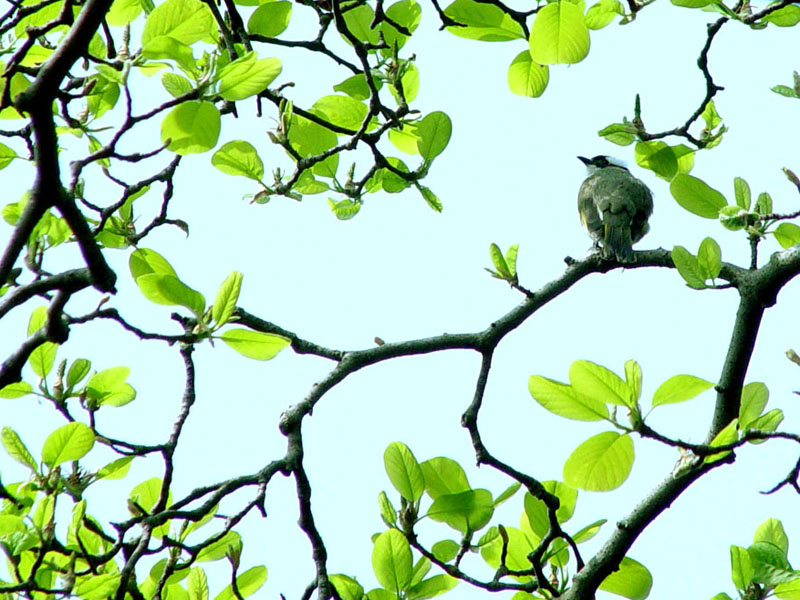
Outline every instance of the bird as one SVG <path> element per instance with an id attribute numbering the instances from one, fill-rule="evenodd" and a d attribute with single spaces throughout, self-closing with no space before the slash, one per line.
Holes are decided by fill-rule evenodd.
<path id="1" fill-rule="evenodd" d="M 635 261 L 632 245 L 640 240 L 649 230 L 648 220 L 653 211 L 653 198 L 650 189 L 640 180 L 635 178 L 621 161 L 605 155 L 599 155 L 592 158 L 577 156 L 586 165 L 589 174 L 580 187 L 578 198 L 578 209 L 582 224 L 593 238 L 596 248 L 600 248 L 601 256 L 606 259 L 615 259 L 623 263 L 631 263 Z"/>

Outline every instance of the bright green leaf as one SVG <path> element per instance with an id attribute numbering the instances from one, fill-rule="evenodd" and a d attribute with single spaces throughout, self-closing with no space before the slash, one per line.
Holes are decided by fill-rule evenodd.
<path id="1" fill-rule="evenodd" d="M 292 7 L 291 2 L 281 1 L 263 3 L 253 12 L 248 21 L 247 29 L 250 34 L 261 35 L 267 37 L 276 37 L 285 31 L 288 26 L 291 17 Z"/>
<path id="2" fill-rule="evenodd" d="M 78 460 L 87 454 L 92 448 L 95 442 L 95 436 L 92 430 L 85 424 L 78 422 L 71 422 L 57 429 L 48 436 L 43 445 L 41 455 L 44 463 L 53 468 L 65 462 Z"/>
<path id="3" fill-rule="evenodd" d="M 677 174 L 670 183 L 670 192 L 677 202 L 688 211 L 704 218 L 717 219 L 721 208 L 727 205 L 725 198 L 720 192 L 712 188 L 699 179 L 687 174 Z"/>
<path id="4" fill-rule="evenodd" d="M 391 529 L 382 533 L 375 541 L 372 554 L 372 567 L 378 582 L 385 588 L 393 592 L 401 592 L 405 590 L 411 580 L 412 570 L 412 554 L 408 542 L 401 532 L 395 529 Z"/>
<path id="5" fill-rule="evenodd" d="M 265 566 L 257 566 L 249 569 L 236 577 L 237 588 L 239 593 L 239 597 L 234 593 L 232 585 L 228 586 L 219 593 L 214 600 L 235 600 L 238 598 L 245 598 L 252 595 L 260 589 L 266 581 L 267 577 L 267 570 Z"/>
<path id="6" fill-rule="evenodd" d="M 36 461 L 19 436 L 12 428 L 5 426 L 0 432 L 0 440 L 4 448 L 11 458 L 31 469 L 34 473 L 38 472 Z"/>
<path id="7" fill-rule="evenodd" d="M 523 31 L 519 24 L 500 8 L 491 4 L 479 3 L 472 0 L 456 0 L 444 9 L 445 15 L 465 27 L 455 26 L 446 27 L 448 31 L 456 36 L 483 41 L 507 41 L 525 38 Z"/>
<path id="8" fill-rule="evenodd" d="M 161 126 L 161 139 L 165 144 L 169 139 L 168 149 L 180 155 L 205 152 L 216 145 L 220 130 L 220 112 L 212 103 L 199 101 L 187 101 L 175 107 L 165 116 Z"/>
<path id="9" fill-rule="evenodd" d="M 384 453 L 384 467 L 389 478 L 396 490 L 409 502 L 416 502 L 421 496 L 425 489 L 426 484 L 422 469 L 410 449 L 404 444 L 400 442 L 392 442 L 387 447 Z"/>
<path id="10" fill-rule="evenodd" d="M 608 491 L 617 488 L 627 479 L 634 461 L 634 451 L 633 442 L 628 434 L 623 435 L 612 431 L 598 434 L 588 439 L 575 449 L 565 462 L 563 470 L 564 481 L 571 486 L 590 491 Z"/>
<path id="11" fill-rule="evenodd" d="M 530 52 L 533 60 L 542 65 L 557 64 L 574 64 L 583 60 L 589 52 L 590 42 L 588 30 L 584 21 L 582 10 L 575 4 L 566 0 L 558 0 L 542 7 L 537 13 L 531 30 L 530 41 Z"/>
<path id="12" fill-rule="evenodd" d="M 800 226 L 790 223 L 782 223 L 773 231 L 776 241 L 784 248 L 789 248 L 799 243 L 800 243 Z"/>
<path id="13" fill-rule="evenodd" d="M 160 305 L 177 306 L 184 306 L 200 317 L 205 310 L 205 300 L 202 294 L 191 288 L 174 276 L 155 273 L 140 276 L 136 280 L 137 285 L 144 296 L 150 301 Z"/>
<path id="14" fill-rule="evenodd" d="M 675 246 L 671 253 L 671 257 L 679 273 L 689 287 L 696 289 L 703 289 L 706 287 L 705 280 L 705 274 L 701 268 L 696 257 L 682 246 Z"/>
<path id="15" fill-rule="evenodd" d="M 576 395 L 571 386 L 540 376 L 530 376 L 528 386 L 533 398 L 546 409 L 558 415 L 569 419 L 587 421 L 595 421 L 609 418 L 608 409 L 604 403 L 591 397 Z"/>
<path id="16" fill-rule="evenodd" d="M 600 584 L 599 589 L 633 600 L 643 600 L 648 597 L 653 583 L 652 576 L 647 568 L 640 563 L 626 556 L 621 562 L 617 570 L 610 575 Z"/>
<path id="17" fill-rule="evenodd" d="M 222 172 L 230 175 L 246 177 L 259 182 L 264 176 L 264 165 L 257 151 L 249 142 L 241 140 L 234 140 L 223 145 L 212 155 L 211 163 Z"/>
<path id="18" fill-rule="evenodd" d="M 632 407 L 632 391 L 625 381 L 607 368 L 589 361 L 577 360 L 570 365 L 569 375 L 572 391 L 582 396 L 590 397 L 604 404 L 611 404 Z"/>
<path id="19" fill-rule="evenodd" d="M 227 330 L 220 335 L 220 339 L 241 354 L 249 358 L 263 361 L 272 359 L 282 350 L 291 343 L 290 339 L 279 335 L 260 332 L 247 329 L 236 328 Z"/>
<path id="20" fill-rule="evenodd" d="M 433 160 L 437 156 L 442 153 L 448 144 L 452 133 L 452 124 L 450 119 L 444 112 L 436 111 L 427 115 L 417 124 L 416 133 L 418 140 L 418 147 L 420 155 L 427 161 Z"/>
<path id="21" fill-rule="evenodd" d="M 231 317 L 236 307 L 241 288 L 243 276 L 240 272 L 234 271 L 223 281 L 218 291 L 212 310 L 212 318 L 217 327 L 225 324 Z"/>
<path id="22" fill-rule="evenodd" d="M 521 96 L 534 98 L 539 97 L 544 93 L 549 81 L 549 67 L 545 65 L 541 65 L 531 59 L 530 50 L 524 50 L 517 55 L 509 66 L 507 74 L 507 81 L 510 91 L 515 94 Z"/>
<path id="23" fill-rule="evenodd" d="M 214 80 L 219 83 L 217 93 L 226 100 L 235 101 L 242 100 L 265 90 L 268 86 L 281 72 L 282 68 L 280 60 L 276 58 L 259 59 L 256 52 L 252 51 L 222 67 Z"/>
<path id="24" fill-rule="evenodd" d="M 653 395 L 652 404 L 653 407 L 668 404 L 683 402 L 693 398 L 712 387 L 713 383 L 691 375 L 676 375 L 663 382 Z"/>
<path id="25" fill-rule="evenodd" d="M 719 275 L 721 268 L 721 250 L 719 245 L 713 238 L 706 237 L 701 243 L 698 249 L 697 260 L 698 258 L 698 265 L 704 273 L 706 279 L 714 279 Z"/>

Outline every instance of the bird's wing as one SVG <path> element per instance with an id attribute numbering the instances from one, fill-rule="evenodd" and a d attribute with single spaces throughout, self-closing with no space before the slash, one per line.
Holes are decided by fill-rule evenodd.
<path id="1" fill-rule="evenodd" d="M 603 224 L 594 199 L 594 188 L 592 178 L 588 178 L 582 185 L 579 191 L 578 200 L 578 209 L 582 224 L 589 232 L 592 237 L 597 240 L 602 239 L 603 235 Z"/>

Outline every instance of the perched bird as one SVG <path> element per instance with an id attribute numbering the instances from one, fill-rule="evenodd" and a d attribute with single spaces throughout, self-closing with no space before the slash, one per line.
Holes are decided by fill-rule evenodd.
<path id="1" fill-rule="evenodd" d="M 648 220 L 653 210 L 652 193 L 644 183 L 633 176 L 623 164 L 608 156 L 600 155 L 592 158 L 578 157 L 587 167 L 589 174 L 580 187 L 578 198 L 578 208 L 582 224 L 594 239 L 596 247 L 600 247 L 603 258 L 619 260 L 621 262 L 634 262 L 632 245 L 641 239 L 649 230 Z"/>

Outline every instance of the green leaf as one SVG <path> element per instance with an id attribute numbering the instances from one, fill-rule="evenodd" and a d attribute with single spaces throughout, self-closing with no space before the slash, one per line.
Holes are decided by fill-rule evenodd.
<path id="1" fill-rule="evenodd" d="M 743 178 L 735 177 L 734 180 L 734 191 L 736 204 L 745 211 L 749 211 L 751 203 L 751 191 L 748 183 Z"/>
<path id="2" fill-rule="evenodd" d="M 35 373 L 44 379 L 51 371 L 54 363 L 57 350 L 57 345 L 51 342 L 44 342 L 34 349 L 28 358 L 28 362 Z M 39 306 L 32 311 L 29 321 L 27 330 L 28 336 L 45 327 L 48 318 L 46 306 Z"/>
<path id="3" fill-rule="evenodd" d="M 788 537 L 780 520 L 774 518 L 770 518 L 758 525 L 753 537 L 753 543 L 764 542 L 768 542 L 776 546 L 782 550 L 785 555 L 788 554 L 789 542 Z"/>
<path id="4" fill-rule="evenodd" d="M 349 220 L 356 216 L 359 212 L 361 207 L 361 203 L 350 199 L 345 199 L 337 201 L 329 198 L 328 202 L 329 206 L 338 220 Z"/>
<path id="5" fill-rule="evenodd" d="M 766 15 L 762 19 L 762 21 L 781 27 L 792 27 L 798 23 L 800 23 L 800 7 L 793 5 L 788 5 Z"/>
<path id="6" fill-rule="evenodd" d="M 161 79 L 162 85 L 169 94 L 175 98 L 180 97 L 192 91 L 193 87 L 190 81 L 184 77 L 180 75 L 172 73 L 163 73 Z"/>
<path id="7" fill-rule="evenodd" d="M 130 465 L 134 457 L 132 456 L 125 456 L 109 463 L 97 471 L 96 478 L 99 479 L 121 479 L 127 474 L 130 468 Z"/>
<path id="8" fill-rule="evenodd" d="M 714 2 L 716 0 L 670 0 L 673 4 L 680 7 L 691 8 L 702 8 Z"/>
<path id="9" fill-rule="evenodd" d="M 706 237 L 701 243 L 698 249 L 697 260 L 698 258 L 698 265 L 705 275 L 706 279 L 714 279 L 719 275 L 721 268 L 721 250 L 719 244 L 710 237 Z"/>
<path id="10" fill-rule="evenodd" d="M 450 118 L 443 112 L 437 111 L 429 114 L 420 121 L 417 126 L 416 133 L 418 140 L 418 149 L 420 154 L 426 161 L 430 161 L 443 152 L 449 142 L 452 131 L 452 124 Z"/>
<path id="11" fill-rule="evenodd" d="M 572 362 L 569 372 L 570 382 L 573 392 L 583 396 L 590 397 L 604 404 L 612 404 L 629 407 L 633 406 L 633 398 L 632 391 L 625 381 L 608 369 L 593 362 L 582 360 Z"/>
<path id="12" fill-rule="evenodd" d="M 387 474 L 392 484 L 402 497 L 412 503 L 418 501 L 425 489 L 426 482 L 421 468 L 410 449 L 404 444 L 400 442 L 392 442 L 387 447 L 384 453 L 384 466 Z"/>
<path id="13" fill-rule="evenodd" d="M 650 170 L 660 177 L 668 181 L 672 180 L 679 171 L 678 164 L 678 159 L 674 148 L 661 141 L 650 141 L 646 142 L 638 142 L 635 147 L 635 160 L 638 165 Z"/>
<path id="14" fill-rule="evenodd" d="M 743 387 L 739 412 L 739 426 L 741 430 L 747 429 L 753 421 L 761 415 L 768 402 L 769 396 L 769 392 L 767 387 L 764 383 L 758 382 L 751 382 Z"/>
<path id="15" fill-rule="evenodd" d="M 65 462 L 78 460 L 87 454 L 92 448 L 95 442 L 95 436 L 92 430 L 85 424 L 78 422 L 71 422 L 57 429 L 48 436 L 43 445 L 41 455 L 44 463 L 53 468 Z"/>
<path id="16" fill-rule="evenodd" d="M 333 87 L 334 91 L 342 92 L 356 100 L 361 101 L 368 99 L 370 96 L 370 89 L 368 85 L 366 77 L 363 73 L 358 73 L 349 77 Z M 381 80 L 374 77 L 371 78 L 377 90 L 380 90 L 383 84 Z"/>
<path id="17" fill-rule="evenodd" d="M 516 277 L 517 273 L 516 267 L 519 248 L 519 244 L 512 244 L 506 252 L 505 257 L 505 261 L 509 271 L 512 277 Z"/>
<path id="18" fill-rule="evenodd" d="M 268 86 L 280 73 L 282 69 L 280 60 L 276 58 L 259 59 L 256 52 L 252 51 L 221 68 L 213 81 L 218 83 L 217 93 L 226 100 L 235 101 L 241 100 L 264 91 Z"/>
<path id="19" fill-rule="evenodd" d="M 253 12 L 248 21 L 247 29 L 250 34 L 261 35 L 267 37 L 276 37 L 285 31 L 288 26 L 291 17 L 292 7 L 291 3 L 286 1 L 276 1 L 262 4 Z"/>
<path id="20" fill-rule="evenodd" d="M 693 398 L 712 387 L 713 383 L 691 375 L 676 375 L 663 382 L 653 395 L 652 403 L 652 407 L 668 404 L 683 402 Z"/>
<path id="21" fill-rule="evenodd" d="M 236 328 L 227 330 L 220 335 L 220 339 L 242 355 L 252 359 L 265 361 L 274 358 L 277 354 L 291 343 L 290 339 L 279 335 L 260 332 L 247 329 Z"/>
<path id="22" fill-rule="evenodd" d="M 392 4 L 384 11 L 390 19 L 412 33 L 416 30 L 420 21 L 421 13 L 421 7 L 415 0 L 401 0 Z M 408 38 L 408 36 L 400 32 L 388 21 L 384 21 L 379 26 L 380 30 L 387 45 L 391 48 L 396 44 L 398 49 L 403 47 Z M 384 50 L 385 55 L 390 52 Z"/>
<path id="23" fill-rule="evenodd" d="M 11 427 L 4 426 L 0 432 L 0 440 L 4 448 L 11 458 L 31 469 L 34 474 L 38 472 L 36 461 L 19 436 Z"/>
<path id="24" fill-rule="evenodd" d="M 776 93 L 785 97 L 794 98 L 800 98 L 800 97 L 795 89 L 791 87 L 783 85 L 775 85 L 770 90 Z"/>
<path id="25" fill-rule="evenodd" d="M 379 40 L 377 29 L 371 27 L 375 14 L 371 6 L 367 4 L 363 4 L 346 11 L 343 16 L 348 29 L 359 41 L 373 44 L 377 44 Z M 348 39 L 347 43 L 350 43 Z"/>
<path id="26" fill-rule="evenodd" d="M 520 488 L 521 484 L 517 482 L 512 484 L 498 496 L 494 500 L 493 505 L 496 507 L 500 505 L 515 495 Z"/>
<path id="27" fill-rule="evenodd" d="M 209 102 L 195 101 L 187 101 L 173 108 L 165 117 L 161 125 L 161 139 L 164 144 L 169 140 L 167 148 L 179 155 L 183 155 L 206 152 L 216 145 L 220 130 L 220 114 L 217 108 Z"/>
<path id="28" fill-rule="evenodd" d="M 288 134 L 290 143 L 302 158 L 322 153 L 337 145 L 337 135 L 320 125 L 295 114 L 292 118 Z M 313 168 L 315 174 L 327 177 L 334 177 L 338 164 L 338 154 L 334 154 L 320 163 L 315 164 Z"/>
<path id="29" fill-rule="evenodd" d="M 144 275 L 155 273 L 158 274 L 170 275 L 177 278 L 177 274 L 168 261 L 161 255 L 154 250 L 143 248 L 139 248 L 132 253 L 129 259 L 129 269 L 134 280 Z"/>
<path id="30" fill-rule="evenodd" d="M 800 227 L 792 223 L 782 223 L 774 230 L 773 234 L 780 245 L 784 248 L 789 248 L 799 243 L 800 243 Z"/>
<path id="31" fill-rule="evenodd" d="M 454 559 L 458 554 L 460 548 L 459 544 L 451 540 L 441 540 L 441 541 L 434 543 L 431 550 L 435 557 L 442 562 L 447 563 Z"/>
<path id="32" fill-rule="evenodd" d="M 574 64 L 583 60 L 588 55 L 590 44 L 589 34 L 582 11 L 577 5 L 567 0 L 558 0 L 542 7 L 537 13 L 531 30 L 530 41 L 530 51 L 532 59 L 541 65 L 558 64 Z"/>
<path id="33" fill-rule="evenodd" d="M 507 74 L 507 81 L 510 91 L 515 94 L 521 96 L 534 98 L 539 97 L 544 93 L 549 81 L 549 69 L 546 65 L 541 65 L 533 61 L 529 50 L 524 50 L 517 55 L 509 66 Z"/>
<path id="34" fill-rule="evenodd" d="M 212 310 L 212 318 L 216 325 L 220 326 L 228 322 L 236 307 L 241 288 L 243 276 L 240 272 L 234 271 L 223 281 L 218 291 Z"/>
<path id="35" fill-rule="evenodd" d="M 496 244 L 492 243 L 490 246 L 490 255 L 493 265 L 497 271 L 504 279 L 511 280 L 512 276 L 501 250 Z"/>
<path id="36" fill-rule="evenodd" d="M 780 583 L 773 588 L 773 590 L 775 597 L 784 600 L 800 600 L 800 578 L 796 578 L 784 583 Z"/>
<path id="37" fill-rule="evenodd" d="M 600 584 L 599 589 L 633 600 L 643 600 L 648 597 L 653 583 L 652 576 L 646 567 L 633 559 L 626 556 L 622 560 L 617 570 L 610 575 Z"/>
<path id="38" fill-rule="evenodd" d="M 91 362 L 86 359 L 80 358 L 73 361 L 73 362 L 67 372 L 66 384 L 68 389 L 72 388 L 83 380 L 88 374 L 91 368 Z"/>
<path id="39" fill-rule="evenodd" d="M 696 289 L 703 289 L 707 287 L 705 283 L 705 274 L 699 264 L 698 259 L 682 246 L 675 246 L 671 253 L 671 257 L 679 273 L 689 287 Z"/>
<path id="40" fill-rule="evenodd" d="M 756 211 L 761 215 L 766 215 L 772 213 L 773 203 L 770 195 L 766 192 L 762 192 L 758 196 L 755 207 Z"/>
<path id="41" fill-rule="evenodd" d="M 142 11 L 142 4 L 137 0 L 115 0 L 105 18 L 109 25 L 114 26 L 122 26 L 127 25 L 136 19 Z"/>
<path id="42" fill-rule="evenodd" d="M 760 416 L 747 424 L 746 428 L 750 430 L 762 431 L 766 432 L 775 431 L 783 420 L 783 412 L 779 409 L 773 409 Z"/>
<path id="43" fill-rule="evenodd" d="M 706 126 L 707 130 L 711 131 L 717 127 L 722 121 L 722 120 L 716 110 L 713 100 L 709 100 L 706 104 L 701 114 Z"/>
<path id="44" fill-rule="evenodd" d="M 0 388 L 0 398 L 13 399 L 21 397 L 33 393 L 33 388 L 29 383 L 22 381 L 20 382 L 12 383 Z"/>
<path id="45" fill-rule="evenodd" d="M 412 555 L 408 542 L 401 532 L 395 529 L 391 529 L 382 533 L 375 541 L 372 553 L 372 566 L 377 580 L 385 588 L 393 592 L 401 592 L 405 590 L 411 580 L 412 570 Z"/>
<path id="46" fill-rule="evenodd" d="M 721 208 L 727 205 L 725 198 L 720 192 L 712 188 L 701 180 L 690 175 L 679 173 L 673 179 L 670 184 L 670 192 L 677 202 L 686 210 L 703 218 L 716 219 Z"/>
<path id="47" fill-rule="evenodd" d="M 491 493 L 484 489 L 475 489 L 453 494 L 446 494 L 437 497 L 427 512 L 427 516 L 438 522 L 444 522 L 455 529 L 465 534 L 471 532 L 479 530 L 488 524 L 494 512 L 494 505 Z"/>
<path id="48" fill-rule="evenodd" d="M 608 126 L 598 132 L 598 135 L 605 138 L 609 142 L 622 146 L 627 146 L 635 141 L 635 128 L 626 123 L 617 123 Z"/>
<path id="49" fill-rule="evenodd" d="M 9 165 L 18 155 L 14 150 L 4 144 L 0 143 L 0 169 L 2 169 Z"/>
<path id="50" fill-rule="evenodd" d="M 640 365 L 634 360 L 631 359 L 626 362 L 624 366 L 626 382 L 632 393 L 632 400 L 634 405 L 638 402 L 641 396 L 642 380 L 642 371 Z"/>
<path id="51" fill-rule="evenodd" d="M 195 567 L 191 569 L 187 578 L 187 590 L 190 600 L 208 600 L 209 596 L 209 592 L 206 574 L 202 568 L 199 567 Z"/>
<path id="52" fill-rule="evenodd" d="M 623 435 L 612 431 L 598 434 L 588 439 L 575 449 L 565 462 L 563 470 L 563 479 L 568 485 L 590 491 L 609 491 L 618 487 L 628 478 L 634 459 L 634 450 L 633 443 L 629 435 Z"/>
<path id="53" fill-rule="evenodd" d="M 128 367 L 115 367 L 98 372 L 90 378 L 86 388 L 86 397 L 95 401 L 96 405 L 123 406 L 136 398 L 136 391 L 125 381 L 131 371 Z"/>
<path id="54" fill-rule="evenodd" d="M 198 562 L 207 562 L 220 560 L 224 558 L 228 552 L 229 547 L 241 548 L 242 544 L 240 535 L 234 531 L 229 531 L 220 539 L 215 542 L 204 547 L 198 554 L 196 560 Z"/>
<path id="55" fill-rule="evenodd" d="M 488 42 L 497 41 L 507 41 L 526 38 L 520 25 L 501 9 L 494 5 L 478 3 L 473 0 L 456 0 L 445 9 L 445 15 L 465 27 L 455 26 L 446 27 L 449 32 L 460 37 Z"/>
<path id="56" fill-rule="evenodd" d="M 77 579 L 75 587 L 72 592 L 76 596 L 85 600 L 103 600 L 113 596 L 119 586 L 121 576 L 117 573 L 95 574 Z"/>
<path id="57" fill-rule="evenodd" d="M 731 576 L 734 585 L 740 590 L 746 590 L 750 584 L 754 573 L 750 557 L 746 549 L 732 544 L 730 548 Z"/>
<path id="58" fill-rule="evenodd" d="M 435 597 L 452 589 L 458 584 L 458 579 L 445 574 L 439 574 L 424 580 L 415 585 L 410 588 L 407 596 L 408 600 L 422 600 Z"/>
<path id="59" fill-rule="evenodd" d="M 600 529 L 607 521 L 606 519 L 601 519 L 582 528 L 572 536 L 574 541 L 577 543 L 582 543 L 591 539 L 598 533 Z"/>
<path id="60" fill-rule="evenodd" d="M 150 301 L 160 305 L 177 306 L 183 306 L 189 309 L 197 316 L 201 316 L 205 310 L 205 299 L 203 295 L 188 286 L 172 275 L 153 273 L 140 276 L 136 280 L 137 285 L 144 296 Z"/>
<path id="61" fill-rule="evenodd" d="M 437 212 L 442 212 L 443 206 L 439 198 L 435 195 L 433 191 L 426 187 L 419 184 L 417 184 L 417 187 L 429 207 Z"/>
<path id="62" fill-rule="evenodd" d="M 236 577 L 237 588 L 239 593 L 238 597 L 234 592 L 232 585 L 228 586 L 215 597 L 215 600 L 234 600 L 239 597 L 244 598 L 250 596 L 259 590 L 267 580 L 267 570 L 265 566 L 257 566 L 249 569 L 240 575 Z"/>
<path id="63" fill-rule="evenodd" d="M 314 114 L 339 127 L 354 131 L 359 130 L 368 113 L 368 108 L 364 103 L 346 95 L 327 95 L 318 99 L 309 110 Z"/>
<path id="64" fill-rule="evenodd" d="M 426 492 L 433 500 L 442 495 L 463 492 L 471 489 L 463 468 L 455 460 L 444 457 L 437 457 L 425 461 L 419 465 L 424 482 Z"/>
<path id="65" fill-rule="evenodd" d="M 241 140 L 234 140 L 223 145 L 212 155 L 211 164 L 224 173 L 236 176 L 242 176 L 260 182 L 264 175 L 264 165 L 257 151 L 249 142 Z"/>
<path id="66" fill-rule="evenodd" d="M 608 25 L 618 16 L 624 14 L 624 10 L 618 0 L 601 0 L 588 9 L 584 18 L 586 25 L 589 29 L 596 30 L 604 28 Z"/>
<path id="67" fill-rule="evenodd" d="M 768 542 L 756 542 L 747 548 L 754 570 L 752 581 L 771 587 L 775 585 L 797 579 L 797 574 L 792 569 L 783 550 L 775 544 Z"/>
<path id="68" fill-rule="evenodd" d="M 594 398 L 576 394 L 572 387 L 563 383 L 540 376 L 530 376 L 528 386 L 533 398 L 546 409 L 558 415 L 569 419 L 587 421 L 595 421 L 609 418 L 608 409 L 604 403 Z"/>
<path id="69" fill-rule="evenodd" d="M 546 491 L 558 497 L 560 504 L 556 514 L 557 521 L 562 524 L 569 520 L 573 515 L 577 500 L 578 493 L 576 489 L 562 482 L 554 481 L 544 481 L 543 486 Z M 524 499 L 524 508 L 525 516 L 531 529 L 539 538 L 543 538 L 549 529 L 550 523 L 548 509 L 544 502 L 526 492 Z"/>
<path id="70" fill-rule="evenodd" d="M 144 26 L 141 39 L 142 47 L 146 47 L 162 36 L 170 38 L 188 46 L 201 40 L 216 45 L 218 29 L 212 13 L 208 6 L 200 0 L 166 0 L 155 8 L 148 16 Z"/>
<path id="71" fill-rule="evenodd" d="M 708 446 L 716 447 L 730 444 L 736 442 L 738 438 L 738 419 L 734 419 L 714 437 Z M 726 451 L 720 453 L 706 456 L 703 461 L 706 465 L 720 460 L 729 455 L 731 451 Z"/>
<path id="72" fill-rule="evenodd" d="M 396 525 L 397 519 L 397 512 L 387 495 L 385 491 L 381 491 L 378 496 L 378 501 L 381 517 L 387 527 L 392 527 Z"/>
<path id="73" fill-rule="evenodd" d="M 341 574 L 334 574 L 329 576 L 329 580 L 342 600 L 363 600 L 364 596 L 364 588 L 354 579 L 348 576 Z"/>
<path id="74" fill-rule="evenodd" d="M 167 59 L 173 60 L 186 72 L 193 73 L 197 70 L 197 65 L 193 55 L 192 48 L 188 45 L 168 36 L 160 36 L 150 41 L 142 50 L 142 56 L 148 60 Z M 162 63 L 155 63 L 158 65 L 164 64 Z"/>

